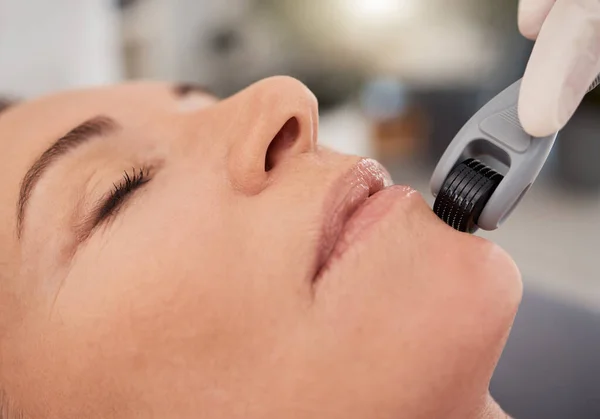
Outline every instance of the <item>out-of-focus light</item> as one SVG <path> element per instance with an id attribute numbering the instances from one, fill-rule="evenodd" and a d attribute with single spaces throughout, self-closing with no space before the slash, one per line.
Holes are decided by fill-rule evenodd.
<path id="1" fill-rule="evenodd" d="M 406 19 L 414 16 L 417 0 L 346 0 L 341 4 L 352 14 L 355 19 L 376 20 L 386 20 L 390 18 L 395 19 Z"/>
<path id="2" fill-rule="evenodd" d="M 404 86 L 398 80 L 381 78 L 368 82 L 364 88 L 361 95 L 361 105 L 364 111 L 369 117 L 382 120 L 395 118 L 401 114 L 405 109 L 407 105 L 407 93 Z"/>

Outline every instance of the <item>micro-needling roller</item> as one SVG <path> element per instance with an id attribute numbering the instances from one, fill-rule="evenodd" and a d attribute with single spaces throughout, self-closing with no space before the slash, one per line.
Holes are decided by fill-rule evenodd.
<path id="1" fill-rule="evenodd" d="M 510 215 L 534 182 L 543 166 L 559 133 L 540 138 L 533 137 L 526 133 L 520 123 L 517 109 L 521 80 L 519 80 L 492 99 L 467 122 L 452 141 L 437 164 L 430 182 L 431 191 L 436 198 L 433 208 L 434 212 L 446 223 L 455 229 L 464 232 L 473 233 L 480 229 L 489 231 L 497 229 Z M 600 84 L 600 74 L 593 82 L 588 91 L 592 90 Z"/>

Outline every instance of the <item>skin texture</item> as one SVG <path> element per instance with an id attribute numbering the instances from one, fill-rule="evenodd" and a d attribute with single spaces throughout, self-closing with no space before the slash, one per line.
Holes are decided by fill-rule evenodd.
<path id="1" fill-rule="evenodd" d="M 317 147 L 317 103 L 304 85 L 288 77 L 265 79 L 223 102 L 197 92 L 177 99 L 166 84 L 140 83 L 63 93 L 13 107 L 0 116 L 0 283 L 0 382 L 7 396 L 30 418 L 323 418 L 332 419 L 461 418 L 505 417 L 488 395 L 488 383 L 508 334 L 521 297 L 521 278 L 511 258 L 495 245 L 480 238 L 456 232 L 440 222 L 417 193 L 407 193 L 391 202 L 383 217 L 353 240 L 352 245 L 314 282 L 315 254 L 334 187 L 359 159 Z M 21 239 L 16 234 L 16 209 L 19 185 L 27 169 L 51 143 L 80 123 L 99 114 L 114 118 L 123 128 L 70 153 L 47 172 L 30 198 Z M 90 206 L 122 179 L 123 171 L 151 164 L 151 180 L 133 195 L 110 221 L 94 230 L 78 244 L 76 231 Z M 296 133 L 284 146 L 268 148 L 277 133 L 291 117 L 298 122 Z"/>

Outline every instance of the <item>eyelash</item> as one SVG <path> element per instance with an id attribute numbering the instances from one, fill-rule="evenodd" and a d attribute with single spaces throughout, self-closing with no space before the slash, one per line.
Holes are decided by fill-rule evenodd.
<path id="1" fill-rule="evenodd" d="M 145 184 L 150 180 L 149 172 L 147 168 L 138 169 L 132 168 L 131 172 L 125 171 L 120 182 L 113 184 L 113 188 L 108 196 L 104 199 L 95 216 L 95 225 L 96 225 L 115 215 L 130 194 Z"/>

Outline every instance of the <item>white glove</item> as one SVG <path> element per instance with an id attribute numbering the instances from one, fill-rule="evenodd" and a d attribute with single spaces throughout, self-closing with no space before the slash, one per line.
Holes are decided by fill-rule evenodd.
<path id="1" fill-rule="evenodd" d="M 522 82 L 519 103 L 519 116 L 524 129 L 532 136 L 541 137 L 549 135 L 562 129 L 571 117 L 585 95 L 589 87 L 600 71 L 600 0 L 520 0 L 519 9 L 519 28 L 522 34 L 533 41 L 537 39 Z"/>

